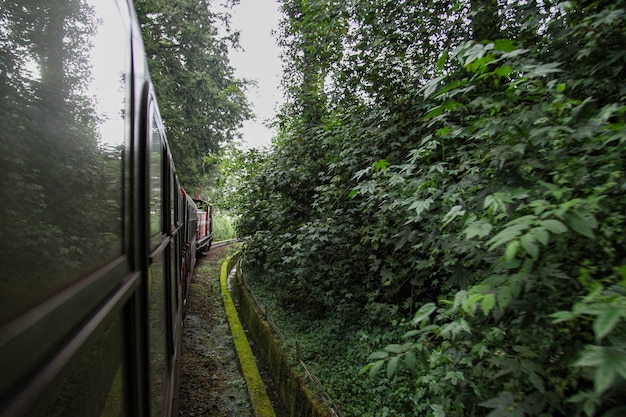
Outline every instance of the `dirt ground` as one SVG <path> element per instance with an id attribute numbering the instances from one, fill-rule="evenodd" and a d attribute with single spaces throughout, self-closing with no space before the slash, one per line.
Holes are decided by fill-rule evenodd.
<path id="1" fill-rule="evenodd" d="M 220 294 L 219 277 L 221 262 L 230 250 L 226 247 L 214 249 L 199 259 L 194 279 L 191 285 L 184 326 L 179 413 L 179 417 L 253 417 L 253 413 L 245 381 L 241 373 Z M 276 412 L 277 416 L 287 416 L 281 409 L 270 384 L 268 391 Z M 265 371 L 259 366 L 262 376 Z"/>
<path id="2" fill-rule="evenodd" d="M 218 416 L 228 416 L 247 417 L 253 415 L 245 381 L 241 374 L 228 325 L 223 309 L 219 286 L 220 261 L 227 253 L 228 248 L 219 248 L 211 251 L 198 262 L 194 279 L 191 283 L 184 326 L 179 415 L 181 417 Z"/>

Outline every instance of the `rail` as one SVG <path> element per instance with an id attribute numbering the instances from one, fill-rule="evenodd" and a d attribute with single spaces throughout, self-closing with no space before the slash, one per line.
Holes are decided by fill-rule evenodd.
<path id="1" fill-rule="evenodd" d="M 211 248 L 212 249 L 213 249 L 229 245 L 230 244 L 235 243 L 239 241 L 239 239 L 228 239 L 230 240 L 225 240 L 214 242 L 212 243 Z"/>

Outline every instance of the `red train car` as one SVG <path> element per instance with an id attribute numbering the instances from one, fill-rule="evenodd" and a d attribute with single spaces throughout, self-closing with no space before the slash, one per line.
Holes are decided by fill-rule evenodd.
<path id="1" fill-rule="evenodd" d="M 197 241 L 198 239 L 197 248 L 198 252 L 205 253 L 210 249 L 213 240 L 212 207 L 208 202 L 200 199 L 193 199 L 197 207 Z"/>

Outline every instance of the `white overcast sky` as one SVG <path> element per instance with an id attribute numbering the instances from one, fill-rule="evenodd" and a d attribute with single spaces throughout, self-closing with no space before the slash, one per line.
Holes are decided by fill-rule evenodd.
<path id="1" fill-rule="evenodd" d="M 255 87 L 250 87 L 247 95 L 256 115 L 256 120 L 245 122 L 241 131 L 243 136 L 244 146 L 247 148 L 269 146 L 275 133 L 266 126 L 273 117 L 275 111 L 282 98 L 282 93 L 280 88 L 281 72 L 280 50 L 276 44 L 276 37 L 271 32 L 277 30 L 280 17 L 279 6 L 277 0 L 240 0 L 240 4 L 234 7 L 231 12 L 232 16 L 231 27 L 240 31 L 240 44 L 243 50 L 237 51 L 232 51 L 229 56 L 237 77 L 254 80 L 259 84 Z"/>

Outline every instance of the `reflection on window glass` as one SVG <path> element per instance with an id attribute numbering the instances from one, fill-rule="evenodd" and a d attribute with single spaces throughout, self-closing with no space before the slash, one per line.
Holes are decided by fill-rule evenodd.
<path id="1" fill-rule="evenodd" d="M 150 236 L 154 236 L 160 234 L 162 230 L 162 186 L 163 170 L 162 165 L 163 147 L 161 133 L 157 120 L 157 116 L 153 114 L 153 120 L 150 138 L 150 167 L 149 171 L 150 175 Z"/>
<path id="2" fill-rule="evenodd" d="M 150 387 L 152 408 L 151 413 L 152 416 L 161 416 L 162 412 L 161 408 L 164 400 L 163 396 L 166 386 L 167 381 L 166 352 L 166 324 L 164 320 L 166 310 L 165 307 L 165 272 L 163 262 L 163 252 L 154 258 L 149 272 L 150 276 L 149 281 L 149 335 Z"/>
<path id="3" fill-rule="evenodd" d="M 124 127 L 126 73 L 129 55 L 129 32 L 113 1 L 84 0 L 61 2 L 2 2 L 0 49 L 4 52 L 0 64 L 2 99 L 0 103 L 0 164 L 2 171 L 0 178 L 0 291 L 5 299 L 0 308 L 0 326 L 89 273 L 122 254 L 123 221 L 122 210 Z"/>
<path id="4" fill-rule="evenodd" d="M 172 172 L 170 175 L 170 231 L 174 229 L 175 225 L 175 212 L 176 196 L 178 191 L 176 185 L 174 173 Z"/>
<path id="5" fill-rule="evenodd" d="M 62 374 L 61 379 L 58 383 L 52 385 L 54 392 L 48 392 L 42 400 L 37 400 L 36 409 L 27 417 L 121 417 L 128 416 L 126 392 L 124 385 L 125 375 L 124 353 L 123 349 L 124 341 L 124 335 L 121 314 L 109 317 L 107 322 L 103 323 L 89 339 Z"/>
<path id="6" fill-rule="evenodd" d="M 179 291 L 178 282 L 180 277 L 177 276 L 180 266 L 178 257 L 178 253 L 176 249 L 178 245 L 174 246 L 170 246 L 169 251 L 170 263 L 169 261 L 170 271 L 170 275 L 173 279 L 172 292 L 171 303 L 172 317 L 176 317 L 178 310 L 180 302 L 179 297 L 180 296 Z"/>

